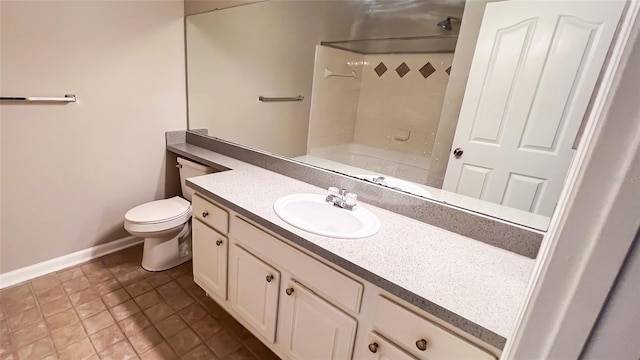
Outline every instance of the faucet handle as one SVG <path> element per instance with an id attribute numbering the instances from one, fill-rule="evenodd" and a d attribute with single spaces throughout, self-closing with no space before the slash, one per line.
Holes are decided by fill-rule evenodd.
<path id="1" fill-rule="evenodd" d="M 353 193 L 346 193 L 345 198 L 346 205 L 354 206 L 357 202 L 357 194 Z"/>
<path id="2" fill-rule="evenodd" d="M 330 196 L 338 196 L 339 192 L 339 189 L 336 187 L 330 187 L 329 186 L 327 195 Z"/>
<path id="3" fill-rule="evenodd" d="M 346 189 L 342 189 L 339 191 L 339 195 L 343 198 L 345 198 L 345 197 L 347 193 Z"/>

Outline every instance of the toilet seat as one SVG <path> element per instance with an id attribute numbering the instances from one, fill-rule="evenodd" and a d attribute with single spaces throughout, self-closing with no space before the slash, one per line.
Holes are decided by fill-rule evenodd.
<path id="1" fill-rule="evenodd" d="M 128 231 L 143 232 L 152 232 L 170 229 L 184 224 L 191 218 L 191 206 L 190 202 L 177 196 L 172 198 L 153 201 L 139 205 L 128 211 L 125 215 L 125 227 Z"/>

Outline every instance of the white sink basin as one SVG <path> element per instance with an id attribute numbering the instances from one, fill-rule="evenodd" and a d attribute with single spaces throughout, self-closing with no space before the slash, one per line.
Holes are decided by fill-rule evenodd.
<path id="1" fill-rule="evenodd" d="M 274 210 L 280 218 L 291 225 L 306 231 L 319 235 L 336 238 L 353 239 L 369 237 L 377 233 L 380 228 L 380 221 L 372 212 L 359 205 L 352 211 L 339 208 L 325 202 L 325 196 L 313 194 L 292 194 L 278 199 L 274 205 Z"/>
<path id="2" fill-rule="evenodd" d="M 420 186 L 416 184 L 396 178 L 384 176 L 384 180 L 381 182 L 376 182 L 377 184 L 385 186 L 410 193 L 428 198 L 432 198 L 432 196 L 427 190 Z M 369 181 L 374 182 L 380 176 L 376 175 L 364 174 L 362 175 L 354 175 L 355 177 Z"/>

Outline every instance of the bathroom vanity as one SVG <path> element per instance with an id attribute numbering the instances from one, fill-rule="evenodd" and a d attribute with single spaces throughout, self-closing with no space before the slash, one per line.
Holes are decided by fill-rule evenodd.
<path id="1" fill-rule="evenodd" d="M 279 197 L 296 193 L 324 194 L 326 190 L 186 142 L 168 144 L 169 151 L 224 171 L 187 180 L 187 184 L 197 192 L 193 200 L 193 252 L 194 280 L 211 297 L 277 354 L 284 358 L 385 359 L 424 359 L 453 358 L 486 359 L 497 358 L 512 327 L 535 260 L 364 203 L 359 203 L 380 218 L 382 225 L 378 234 L 362 239 L 335 239 L 312 234 L 293 227 L 276 216 L 272 206 Z"/>

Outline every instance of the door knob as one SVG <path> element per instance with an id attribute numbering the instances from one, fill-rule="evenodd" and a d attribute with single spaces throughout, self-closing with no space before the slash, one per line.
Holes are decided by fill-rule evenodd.
<path id="1" fill-rule="evenodd" d="M 206 211 L 205 210 L 202 214 L 202 217 L 205 218 L 210 214 Z"/>
<path id="2" fill-rule="evenodd" d="M 456 148 L 453 152 L 453 153 L 456 158 L 460 158 L 463 154 L 463 149 L 461 148 Z"/>
<path id="3" fill-rule="evenodd" d="M 379 345 L 375 342 L 373 343 L 372 343 L 368 345 L 368 350 L 369 348 L 370 352 L 375 353 L 377 352 L 378 348 Z"/>

